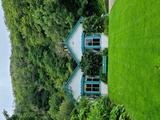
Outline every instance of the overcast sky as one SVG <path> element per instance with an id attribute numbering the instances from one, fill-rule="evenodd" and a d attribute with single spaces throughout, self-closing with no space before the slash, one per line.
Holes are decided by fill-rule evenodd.
<path id="1" fill-rule="evenodd" d="M 5 119 L 2 113 L 4 108 L 5 109 L 6 109 L 11 116 L 13 112 L 13 101 L 12 88 L 10 75 L 9 70 L 9 66 L 10 62 L 9 59 L 11 52 L 10 42 L 9 37 L 9 32 L 8 32 L 6 27 L 4 23 L 4 18 L 3 11 L 1 5 L 1 0 L 0 1 L 0 120 L 5 120 Z"/>

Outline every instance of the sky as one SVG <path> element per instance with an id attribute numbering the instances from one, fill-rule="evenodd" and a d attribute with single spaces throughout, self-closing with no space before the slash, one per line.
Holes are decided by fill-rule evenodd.
<path id="1" fill-rule="evenodd" d="M 3 10 L 1 4 L 1 0 L 0 1 L 0 120 L 5 120 L 5 119 L 2 113 L 4 108 L 6 110 L 7 110 L 9 115 L 12 115 L 13 111 L 14 108 L 12 107 L 14 106 L 13 103 L 13 95 L 10 75 L 9 70 L 10 62 L 9 58 L 11 54 L 11 48 L 9 36 L 9 33 L 4 23 L 4 15 Z"/>

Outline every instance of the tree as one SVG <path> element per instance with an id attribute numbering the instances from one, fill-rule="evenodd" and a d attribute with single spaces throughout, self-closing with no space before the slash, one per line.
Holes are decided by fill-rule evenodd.
<path id="1" fill-rule="evenodd" d="M 68 99 L 70 98 L 66 98 L 62 103 L 56 117 L 57 120 L 70 120 L 71 114 L 72 111 L 74 107 L 73 103 Z"/>
<path id="2" fill-rule="evenodd" d="M 99 75 L 99 71 L 102 63 L 101 60 L 102 62 L 102 58 L 100 54 L 97 54 L 93 52 L 90 52 L 86 53 L 82 56 L 80 64 L 83 74 L 86 75 L 94 76 Z"/>
<path id="3" fill-rule="evenodd" d="M 80 1 L 72 0 L 31 0 L 22 0 L 18 1 L 8 0 L 2 0 L 2 5 L 4 12 L 5 22 L 7 27 L 10 32 L 10 36 L 12 52 L 10 59 L 10 70 L 15 101 L 15 107 L 14 114 L 8 119 L 23 119 L 28 120 L 35 119 L 51 119 L 53 113 L 49 113 L 50 109 L 49 107 L 53 107 L 56 103 L 49 101 L 52 95 L 56 96 L 52 98 L 58 101 L 55 97 L 57 97 L 54 93 L 59 91 L 63 97 L 65 95 L 64 91 L 56 89 L 55 86 L 61 86 L 68 78 L 72 72 L 72 68 L 76 66 L 74 61 L 73 63 L 69 56 L 64 54 L 62 49 L 54 43 L 56 43 L 60 41 L 64 41 L 67 36 L 70 32 L 74 25 L 81 16 L 97 14 L 99 11 L 95 9 L 97 1 L 89 0 L 78 0 Z M 55 107 L 55 111 L 60 109 L 62 107 L 59 106 Z M 58 111 L 58 114 L 60 115 L 63 113 Z M 7 118 L 7 112 L 4 112 Z M 58 104 L 62 103 L 61 99 Z"/>
<path id="4" fill-rule="evenodd" d="M 56 119 L 56 114 L 58 113 L 59 109 L 59 108 L 61 104 L 64 99 L 61 95 L 60 93 L 54 93 L 49 101 L 50 108 L 48 112 L 49 112 L 49 113 L 53 119 Z"/>
<path id="5" fill-rule="evenodd" d="M 8 112 L 4 109 L 3 112 L 4 117 L 7 119 L 9 118 L 9 116 Z"/>

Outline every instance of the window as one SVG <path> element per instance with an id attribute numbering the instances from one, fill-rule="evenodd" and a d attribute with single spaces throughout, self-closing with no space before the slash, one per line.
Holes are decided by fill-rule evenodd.
<path id="1" fill-rule="evenodd" d="M 93 48 L 91 49 L 85 49 L 85 52 L 100 52 L 100 48 Z"/>
<path id="2" fill-rule="evenodd" d="M 84 96 L 86 96 L 88 100 L 94 100 L 95 98 L 99 98 L 100 96 L 100 94 L 93 94 L 95 95 L 91 94 L 87 94 Z"/>
<path id="3" fill-rule="evenodd" d="M 100 91 L 99 88 L 99 84 L 86 84 L 85 89 L 85 91 L 94 91 L 92 92 L 97 91 L 99 92 Z"/>
<path id="4" fill-rule="evenodd" d="M 86 78 L 86 81 L 100 81 L 99 78 Z"/>
<path id="5" fill-rule="evenodd" d="M 100 46 L 100 39 L 98 38 L 94 38 L 90 39 L 92 38 L 88 38 L 84 41 L 86 41 L 86 46 Z"/>
<path id="6" fill-rule="evenodd" d="M 96 35 L 94 39 L 94 35 L 93 38 L 86 38 L 85 41 L 85 52 L 100 52 L 100 47 L 101 49 L 100 44 L 100 37 L 99 36 L 97 37 Z"/>
<path id="7" fill-rule="evenodd" d="M 89 36 L 101 36 L 101 33 L 87 33 L 84 35 Z"/>
<path id="8" fill-rule="evenodd" d="M 100 90 L 100 82 L 99 78 L 91 77 L 87 78 L 86 77 L 85 84 L 85 91 L 88 92 L 99 92 Z"/>

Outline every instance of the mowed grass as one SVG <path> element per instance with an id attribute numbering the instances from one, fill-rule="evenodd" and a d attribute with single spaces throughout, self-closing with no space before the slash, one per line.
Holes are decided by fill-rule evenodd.
<path id="1" fill-rule="evenodd" d="M 133 120 L 160 120 L 160 70 L 156 69 L 155 66 L 160 66 L 160 0 L 116 0 L 110 13 L 109 30 L 109 63 L 108 78 L 109 92 L 109 96 L 114 103 L 119 104 L 124 104 L 132 119 Z"/>

